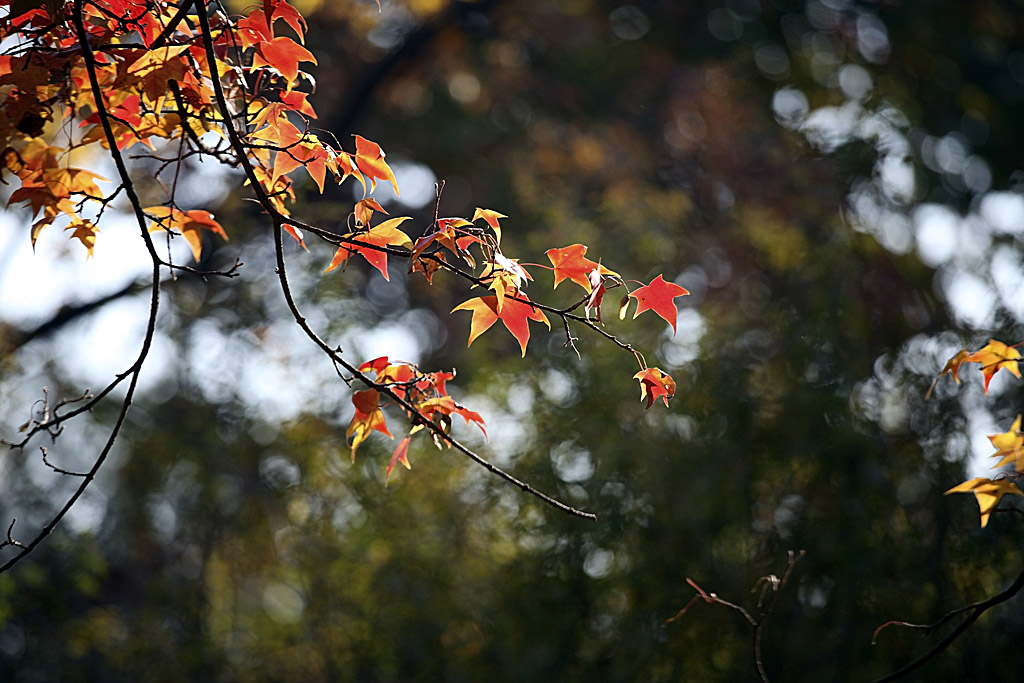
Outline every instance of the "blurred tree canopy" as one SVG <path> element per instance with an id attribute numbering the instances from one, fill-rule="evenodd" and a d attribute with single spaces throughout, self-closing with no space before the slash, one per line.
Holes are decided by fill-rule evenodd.
<path id="1" fill-rule="evenodd" d="M 865 681 L 897 669 L 930 646 L 916 631 L 873 631 L 889 619 L 923 623 L 1001 590 L 1021 569 L 1018 520 L 999 514 L 982 530 L 972 500 L 941 495 L 989 453 L 984 435 L 1004 430 L 1020 410 L 1019 386 L 1000 378 L 985 401 L 973 376 L 959 392 L 943 382 L 927 404 L 923 394 L 947 357 L 988 338 L 1024 339 L 1023 197 L 1024 9 L 1015 1 L 951 2 L 580 0 L 447 1 L 295 3 L 310 19 L 307 46 L 316 56 L 318 126 L 344 137 L 356 131 L 384 143 L 404 194 L 379 201 L 427 221 L 434 208 L 433 182 L 443 179 L 442 216 L 491 205 L 511 217 L 503 236 L 522 255 L 581 241 L 647 280 L 659 272 L 687 288 L 674 335 L 657 319 L 634 327 L 634 335 L 679 382 L 670 410 L 643 412 L 634 383 L 618 381 L 631 359 L 594 339 L 580 339 L 580 359 L 556 332 L 536 338 L 524 363 L 513 340 L 493 334 L 465 348 L 467 319 L 449 315 L 460 294 L 394 272 L 390 283 L 353 264 L 343 277 L 295 277 L 296 295 L 342 345 L 372 359 L 377 350 L 437 368 L 459 367 L 458 386 L 490 426 L 486 454 L 524 480 L 598 516 L 596 523 L 561 515 L 447 452 L 413 445 L 413 469 L 382 482 L 391 445 L 370 440 L 353 466 L 343 436 L 352 410 L 329 365 L 297 341 L 272 278 L 273 250 L 267 235 L 240 230 L 208 257 L 212 264 L 246 261 L 243 277 L 224 283 L 183 276 L 166 285 L 170 304 L 159 323 L 159 356 L 109 468 L 54 537 L 0 581 L 0 678 L 6 680 L 755 681 L 749 626 L 728 609 L 702 604 L 664 625 L 693 595 L 687 576 L 726 599 L 752 606 L 757 578 L 784 569 L 787 550 L 806 550 L 764 630 L 763 665 L 772 680 Z M 41 385 L 72 395 L 90 379 L 68 347 L 92 338 L 110 303 L 0 358 L 2 429 L 14 431 Z M 1014 680 L 1024 619 L 1019 599 L 993 611 L 918 673 L 922 680 Z M 12 452 L 0 459 L 0 520 L 44 518 L 65 484 L 29 456 Z M 354 197 L 344 184 L 321 197 L 298 188 L 307 215 L 343 227 Z M 225 190 L 217 216 L 224 225 L 259 221 L 257 209 Z M 35 323 L 1 318 L 6 335 L 26 334 Z M 86 424 L 68 436 L 87 449 L 96 431 Z M 128 293 L 116 306 L 145 306 Z"/>

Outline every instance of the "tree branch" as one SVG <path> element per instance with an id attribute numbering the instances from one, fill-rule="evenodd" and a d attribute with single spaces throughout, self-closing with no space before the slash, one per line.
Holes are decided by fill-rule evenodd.
<path id="1" fill-rule="evenodd" d="M 896 680 L 915 670 L 945 650 L 989 609 L 1010 599 L 1024 588 L 1024 570 L 1008 587 L 999 593 L 983 601 L 956 609 L 948 613 L 932 624 L 922 625 L 896 621 L 887 622 L 876 629 L 871 642 L 874 644 L 880 631 L 889 626 L 903 626 L 909 628 L 926 630 L 926 634 L 939 627 L 953 617 L 965 612 L 969 612 L 957 627 L 931 649 L 915 660 L 894 672 L 874 680 L 872 683 L 883 683 Z"/>
<path id="2" fill-rule="evenodd" d="M 54 530 L 84 493 L 95 478 L 114 445 L 132 404 L 142 366 L 149 353 L 154 335 L 160 298 L 159 258 L 145 225 L 145 216 L 131 178 L 117 144 L 97 75 L 95 58 L 84 23 L 83 12 L 84 0 L 75 0 L 72 18 L 89 78 L 90 88 L 94 96 L 97 113 L 109 145 L 110 153 L 135 214 L 142 237 L 150 254 L 153 267 L 150 308 L 146 329 L 139 355 L 131 367 L 95 399 L 86 405 L 90 407 L 125 377 L 131 377 L 119 412 L 105 443 L 92 466 L 87 472 L 80 474 L 82 481 L 62 507 L 28 544 L 14 544 L 22 550 L 0 567 L 0 574 L 8 570 L 29 554 Z M 80 409 L 66 415 L 63 419 L 81 413 Z"/>

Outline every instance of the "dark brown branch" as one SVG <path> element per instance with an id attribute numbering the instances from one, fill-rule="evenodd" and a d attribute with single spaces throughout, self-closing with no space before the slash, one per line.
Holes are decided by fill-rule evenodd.
<path id="1" fill-rule="evenodd" d="M 109 145 L 110 153 L 135 215 L 144 241 L 150 254 L 153 267 L 150 310 L 145 334 L 139 355 L 128 371 L 108 387 L 108 391 L 126 375 L 131 377 L 119 412 L 104 444 L 92 466 L 84 475 L 80 484 L 62 507 L 27 545 L 17 544 L 21 551 L 0 567 L 1 575 L 34 550 L 58 525 L 88 488 L 104 463 L 118 437 L 133 401 L 141 368 L 149 353 L 154 335 L 160 298 L 159 259 L 146 227 L 144 213 L 113 132 L 97 75 L 95 57 L 90 45 L 82 11 L 84 0 L 74 0 L 73 20 L 95 101 L 96 110 Z M 85 405 L 92 406 L 98 398 Z"/>
<path id="2" fill-rule="evenodd" d="M 872 639 L 873 644 L 881 630 L 891 625 L 924 630 L 927 634 L 957 615 L 968 612 L 967 616 L 944 638 L 931 649 L 912 662 L 897 670 L 872 682 L 873 683 L 883 683 L 896 680 L 915 670 L 945 650 L 976 621 L 987 610 L 1012 598 L 1024 587 L 1024 571 L 1022 571 L 1010 586 L 999 593 L 985 600 L 951 611 L 932 624 L 922 625 L 896 621 L 890 621 L 877 628 Z"/>
<path id="3" fill-rule="evenodd" d="M 163 46 L 176 29 L 192 7 L 194 0 L 182 0 L 179 6 L 178 10 L 160 34 L 148 48 L 152 50 L 155 50 Z"/>
<path id="4" fill-rule="evenodd" d="M 149 287 L 134 280 L 121 289 L 87 303 L 65 306 L 58 310 L 51 318 L 29 330 L 14 330 L 0 336 L 0 357 L 8 355 L 32 341 L 52 334 L 69 323 L 91 313 L 107 304 L 122 298 L 128 295 L 138 293 Z"/>
<path id="5" fill-rule="evenodd" d="M 566 513 L 588 519 L 597 519 L 594 514 L 578 510 L 539 491 L 496 466 L 466 447 L 424 416 L 411 404 L 386 385 L 379 385 L 345 360 L 337 350 L 331 347 L 311 329 L 298 307 L 291 293 L 285 267 L 283 245 L 283 224 L 296 224 L 280 214 L 273 206 L 255 175 L 251 163 L 245 153 L 245 146 L 233 126 L 227 125 L 227 130 L 232 146 L 240 160 L 259 203 L 273 220 L 277 261 L 277 273 L 284 297 L 295 321 L 310 340 L 323 350 L 334 363 L 342 367 L 365 385 L 386 395 L 410 414 L 417 416 L 428 430 L 487 470 L 519 488 L 523 491 Z M 205 6 L 200 2 L 196 7 L 201 28 L 202 39 L 209 64 L 216 64 L 208 17 Z M 212 79 L 215 99 L 222 114 L 228 113 L 229 109 L 220 79 L 214 75 Z"/>
<path id="6" fill-rule="evenodd" d="M 13 538 L 12 533 L 18 518 L 13 518 L 6 535 L 6 540 L 0 542 L 0 549 L 1 549 L 7 546 L 12 546 L 22 548 L 26 548 L 23 544 Z"/>
<path id="7" fill-rule="evenodd" d="M 750 612 L 742 606 L 722 599 L 715 593 L 708 593 L 689 577 L 685 580 L 696 592 L 693 598 L 675 615 L 664 622 L 663 627 L 679 619 L 688 612 L 693 605 L 702 600 L 706 603 L 718 604 L 738 612 L 752 628 L 754 667 L 762 683 L 768 683 L 769 679 L 763 665 L 761 645 L 764 627 L 775 606 L 778 596 L 787 583 L 797 562 L 805 556 L 805 550 L 796 552 L 789 550 L 787 566 L 781 578 L 773 574 L 761 577 L 754 585 L 752 593 L 761 588 L 761 595 L 757 603 L 757 617 L 752 616 Z"/>

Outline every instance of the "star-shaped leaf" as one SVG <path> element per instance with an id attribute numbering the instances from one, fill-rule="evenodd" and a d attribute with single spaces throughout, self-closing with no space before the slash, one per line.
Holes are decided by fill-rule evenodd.
<path id="1" fill-rule="evenodd" d="M 558 286 L 563 280 L 568 279 L 578 284 L 589 293 L 592 289 L 588 274 L 599 268 L 599 264 L 589 259 L 584 256 L 588 248 L 581 244 L 574 244 L 564 248 L 550 249 L 545 252 L 554 267 L 554 288 Z"/>
<path id="2" fill-rule="evenodd" d="M 925 401 L 930 398 L 937 383 L 941 377 L 947 374 L 951 374 L 956 384 L 960 383 L 958 375 L 961 365 L 966 362 L 970 354 L 969 354 L 966 348 L 959 351 L 951 358 L 947 362 L 938 376 L 934 379 L 925 396 Z"/>
<path id="3" fill-rule="evenodd" d="M 357 448 L 375 429 L 393 439 L 393 435 L 388 430 L 383 412 L 379 406 L 379 393 L 375 390 L 356 391 L 352 398 L 355 409 L 354 415 L 346 432 L 346 437 L 351 440 L 351 457 L 354 462 Z"/>
<path id="4" fill-rule="evenodd" d="M 633 317 L 634 319 L 644 311 L 651 310 L 671 324 L 675 334 L 678 311 L 673 299 L 680 296 L 688 295 L 689 291 L 682 287 L 673 283 L 666 282 L 660 273 L 650 284 L 639 288 L 630 293 L 630 297 L 637 299 L 638 305 Z"/>
<path id="5" fill-rule="evenodd" d="M 498 244 L 501 240 L 501 229 L 499 223 L 499 219 L 508 217 L 505 215 L 489 209 L 482 209 L 478 207 L 475 210 L 472 221 L 474 222 L 482 217 L 487 224 L 491 227 L 495 235 Z"/>
<path id="6" fill-rule="evenodd" d="M 542 322 L 550 329 L 550 324 L 543 311 L 520 299 L 526 299 L 525 295 L 517 291 L 514 298 L 506 298 L 499 313 L 496 296 L 479 297 L 465 302 L 454 308 L 453 312 L 459 310 L 470 310 L 473 314 L 468 345 L 500 319 L 507 329 L 518 340 L 524 357 L 530 334 L 527 320 Z"/>
<path id="7" fill-rule="evenodd" d="M 200 210 L 191 210 L 183 212 L 176 208 L 158 206 L 144 209 L 145 213 L 156 220 L 150 228 L 150 232 L 162 229 L 179 232 L 184 236 L 190 247 L 197 262 L 199 261 L 202 253 L 202 231 L 210 231 L 227 240 L 228 238 L 222 227 L 214 218 L 211 212 Z"/>
<path id="8" fill-rule="evenodd" d="M 407 453 L 409 445 L 411 440 L 411 436 L 405 436 L 399 443 L 393 454 L 391 459 L 386 469 L 385 476 L 385 485 L 387 486 L 388 480 L 391 473 L 394 468 L 395 464 L 400 462 L 406 469 L 412 469 L 408 460 Z"/>
<path id="9" fill-rule="evenodd" d="M 371 179 L 371 191 L 375 186 L 377 180 L 386 180 L 392 184 L 395 194 L 399 196 L 399 191 L 397 181 L 391 169 L 385 161 L 385 154 L 378 144 L 355 134 L 356 146 L 355 163 L 361 173 Z"/>
<path id="10" fill-rule="evenodd" d="M 290 83 L 296 79 L 299 71 L 298 66 L 299 62 L 310 62 L 317 64 L 317 60 L 309 50 L 287 37 L 277 37 L 272 40 L 258 44 L 256 53 L 253 58 L 252 68 L 258 68 L 264 66 L 269 66 L 277 70 Z"/>
<path id="11" fill-rule="evenodd" d="M 99 231 L 97 227 L 90 221 L 82 219 L 76 219 L 69 225 L 64 230 L 74 230 L 72 237 L 80 240 L 87 250 L 87 259 L 92 258 L 96 239 L 96 235 Z"/>
<path id="12" fill-rule="evenodd" d="M 998 450 L 989 457 L 1003 457 L 994 467 L 1000 467 L 1009 463 L 1013 463 L 1017 472 L 1024 472 L 1024 436 L 1021 432 L 1021 415 L 1018 415 L 1009 432 L 988 436 L 992 445 Z"/>
<path id="13" fill-rule="evenodd" d="M 1000 370 L 1004 368 L 1016 377 L 1020 378 L 1019 362 L 1021 355 L 1017 349 L 997 340 L 990 339 L 987 345 L 978 351 L 970 354 L 963 362 L 974 362 L 981 363 L 981 370 L 984 376 L 984 389 L 986 394 L 992 377 Z"/>
<path id="14" fill-rule="evenodd" d="M 412 241 L 408 236 L 396 228 L 410 217 L 397 217 L 384 222 L 364 233 L 352 233 L 347 236 L 358 239 L 358 243 L 343 244 L 336 252 L 325 273 L 334 270 L 354 253 L 359 253 L 389 281 L 387 258 L 388 254 L 379 248 L 391 246 L 412 247 Z"/>
<path id="15" fill-rule="evenodd" d="M 975 494 L 981 513 L 980 518 L 982 528 L 987 525 L 991 513 L 1004 495 L 1016 495 L 1024 497 L 1024 492 L 1021 492 L 1015 484 L 1005 479 L 993 480 L 986 478 L 974 478 L 952 488 L 945 492 L 946 496 L 950 493 L 971 492 Z"/>

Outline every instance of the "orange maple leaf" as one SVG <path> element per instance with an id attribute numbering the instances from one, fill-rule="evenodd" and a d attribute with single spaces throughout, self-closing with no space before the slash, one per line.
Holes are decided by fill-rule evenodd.
<path id="1" fill-rule="evenodd" d="M 393 454 L 385 472 L 385 486 L 387 486 L 389 477 L 396 463 L 400 462 L 406 469 L 411 469 L 411 465 L 408 460 L 407 453 L 411 440 L 411 436 L 405 436 L 399 443 Z"/>
<path id="2" fill-rule="evenodd" d="M 585 257 L 588 247 L 581 244 L 574 244 L 564 248 L 550 249 L 545 252 L 554 267 L 554 287 L 556 288 L 563 280 L 568 279 L 578 284 L 589 293 L 592 289 L 588 274 L 599 268 L 599 264 Z"/>
<path id="3" fill-rule="evenodd" d="M 506 297 L 499 313 L 496 296 L 489 296 L 476 298 L 465 302 L 455 307 L 452 312 L 459 310 L 470 310 L 473 314 L 469 339 L 467 346 L 471 345 L 476 338 L 500 319 L 507 329 L 518 340 L 524 357 L 530 334 L 527 320 L 542 322 L 550 329 L 550 324 L 543 312 L 529 303 L 524 294 L 517 291 L 514 298 Z"/>
<path id="4" fill-rule="evenodd" d="M 351 440 L 351 457 L 354 462 L 357 448 L 369 435 L 374 430 L 381 432 L 389 437 L 394 438 L 388 430 L 383 412 L 379 406 L 379 393 L 375 390 L 356 391 L 352 398 L 355 412 L 346 433 L 346 438 Z"/>
<path id="5" fill-rule="evenodd" d="M 958 374 L 962 364 L 968 360 L 969 354 L 966 348 L 959 351 L 951 358 L 947 362 L 938 376 L 936 376 L 925 395 L 925 400 L 928 400 L 932 394 L 937 383 L 942 376 L 951 373 L 955 383 L 959 386 L 960 380 Z"/>
<path id="6" fill-rule="evenodd" d="M 351 237 L 359 241 L 340 246 L 324 273 L 334 270 L 354 253 L 359 253 L 389 281 L 387 253 L 377 247 L 399 246 L 408 248 L 412 247 L 412 240 L 404 233 L 396 228 L 410 217 L 398 217 L 384 222 L 364 233 L 351 233 L 346 237 Z"/>
<path id="7" fill-rule="evenodd" d="M 363 226 L 369 225 L 371 219 L 374 212 L 380 212 L 386 215 L 389 213 L 378 203 L 378 201 L 372 197 L 358 201 L 355 206 L 354 213 L 356 224 Z"/>
<path id="8" fill-rule="evenodd" d="M 993 480 L 986 478 L 975 478 L 964 482 L 948 490 L 944 494 L 971 492 L 975 494 L 980 511 L 981 527 L 986 527 L 991 513 L 1004 495 L 1016 495 L 1024 497 L 1024 492 L 1021 492 L 1015 484 L 1005 479 Z"/>
<path id="9" fill-rule="evenodd" d="M 177 231 L 184 236 L 192 251 L 196 261 L 200 260 L 202 252 L 202 231 L 209 231 L 219 235 L 226 240 L 229 240 L 221 225 L 215 220 L 212 213 L 202 210 L 191 210 L 183 212 L 176 208 L 159 206 L 143 209 L 151 218 L 155 219 L 150 228 L 150 233 L 158 230 Z"/>
<path id="10" fill-rule="evenodd" d="M 500 244 L 501 238 L 501 231 L 499 223 L 499 219 L 508 217 L 505 215 L 489 209 L 482 209 L 478 207 L 475 210 L 472 220 L 474 222 L 481 218 L 491 227 L 495 235 L 497 243 Z"/>
<path id="11" fill-rule="evenodd" d="M 297 78 L 299 71 L 298 64 L 302 61 L 317 64 L 317 60 L 312 53 L 289 37 L 278 37 L 271 40 L 257 44 L 257 53 L 253 56 L 252 69 L 267 66 L 274 68 L 288 81 L 290 91 L 290 84 Z"/>
<path id="12" fill-rule="evenodd" d="M 481 241 L 476 236 L 460 234 L 460 228 L 473 226 L 470 222 L 458 217 L 440 218 L 436 222 L 437 229 L 433 232 L 417 239 L 413 248 L 413 258 L 417 259 L 432 243 L 436 242 L 446 247 L 465 260 L 472 266 L 475 266 L 475 261 L 466 250 L 470 244 Z"/>
<path id="13" fill-rule="evenodd" d="M 650 284 L 639 288 L 629 293 L 629 297 L 637 299 L 638 305 L 633 317 L 634 319 L 644 311 L 651 310 L 671 324 L 674 334 L 676 330 L 676 319 L 678 315 L 678 311 L 673 299 L 680 296 L 688 295 L 689 291 L 682 287 L 673 283 L 666 282 L 660 273 Z"/>
<path id="14" fill-rule="evenodd" d="M 970 354 L 963 362 L 974 362 L 981 363 L 981 370 L 984 376 L 984 391 L 987 392 L 991 379 L 999 370 L 1004 368 L 1017 378 L 1021 377 L 1018 363 L 1021 358 L 1021 354 L 1017 349 L 997 340 L 990 339 L 987 345 L 978 351 Z"/>
<path id="15" fill-rule="evenodd" d="M 64 230 L 74 230 L 71 237 L 79 239 L 82 244 L 87 248 L 87 259 L 92 258 L 96 239 L 96 235 L 99 231 L 97 227 L 91 222 L 83 219 L 75 219 Z"/>
<path id="16" fill-rule="evenodd" d="M 263 0 L 263 13 L 266 18 L 268 27 L 272 28 L 273 23 L 278 19 L 284 20 L 295 32 L 301 41 L 303 41 L 306 28 L 306 21 L 296 9 L 288 4 L 286 0 Z"/>
<path id="17" fill-rule="evenodd" d="M 387 180 L 392 184 L 395 194 L 399 195 L 398 184 L 392 171 L 385 161 L 385 154 L 378 144 L 358 135 L 354 135 L 356 142 L 355 162 L 360 172 L 371 180 L 371 192 L 375 187 L 377 180 Z"/>
<path id="18" fill-rule="evenodd" d="M 409 271 L 411 273 L 418 272 L 422 272 L 426 278 L 429 284 L 432 284 L 432 279 L 435 272 L 442 267 L 442 263 L 447 263 L 443 253 L 436 253 L 427 258 L 421 256 L 415 257 Z"/>
<path id="19" fill-rule="evenodd" d="M 644 409 L 649 409 L 657 399 L 661 398 L 666 406 L 668 406 L 668 400 L 674 396 L 676 385 L 672 377 L 658 368 L 653 366 L 635 374 L 634 378 L 639 380 L 641 388 L 641 401 L 648 401 Z"/>

